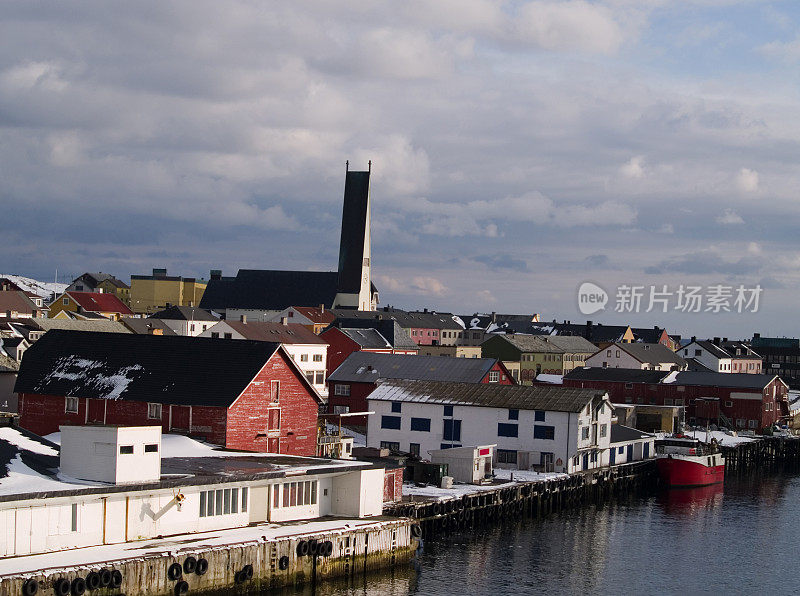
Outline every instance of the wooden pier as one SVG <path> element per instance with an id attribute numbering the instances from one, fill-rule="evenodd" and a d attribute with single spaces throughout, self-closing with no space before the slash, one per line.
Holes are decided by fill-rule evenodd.
<path id="1" fill-rule="evenodd" d="M 443 499 L 429 498 L 418 501 L 404 501 L 384 508 L 384 515 L 413 518 L 419 526 L 417 531 L 424 538 L 519 518 L 523 516 L 537 518 L 556 512 L 652 492 L 658 487 L 658 476 L 654 459 L 571 475 L 568 477 L 528 482 L 520 482 L 499 485 L 494 489 L 482 489 L 470 494 Z"/>
<path id="2" fill-rule="evenodd" d="M 726 474 L 738 474 L 751 472 L 757 470 L 773 469 L 777 467 L 791 469 L 800 467 L 800 438 L 794 437 L 764 437 L 757 440 L 739 444 L 734 446 L 720 446 L 721 452 L 725 458 Z"/>

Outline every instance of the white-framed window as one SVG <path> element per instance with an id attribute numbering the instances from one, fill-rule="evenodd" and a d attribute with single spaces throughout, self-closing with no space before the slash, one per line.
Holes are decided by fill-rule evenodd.
<path id="1" fill-rule="evenodd" d="M 350 396 L 350 386 L 347 384 L 336 384 L 334 390 L 334 395 L 339 396 Z"/>
<path id="2" fill-rule="evenodd" d="M 148 419 L 161 420 L 162 416 L 162 404 L 158 403 L 148 403 Z"/>
<path id="3" fill-rule="evenodd" d="M 314 354 L 313 357 L 313 361 L 316 362 L 322 362 L 323 359 L 322 354 Z"/>
<path id="4" fill-rule="evenodd" d="M 600 427 L 599 434 L 601 438 L 606 437 L 607 433 L 607 425 L 605 424 L 601 424 Z"/>
<path id="5" fill-rule="evenodd" d="M 323 385 L 325 381 L 325 371 L 316 371 L 315 373 L 315 377 L 314 384 L 319 385 Z"/>
<path id="6" fill-rule="evenodd" d="M 78 413 L 78 406 L 79 402 L 77 397 L 65 397 L 65 413 Z"/>
<path id="7" fill-rule="evenodd" d="M 68 306 L 70 302 L 69 298 L 68 297 L 64 297 L 62 300 L 62 304 L 65 306 Z"/>
<path id="8" fill-rule="evenodd" d="M 581 427 L 581 436 L 582 440 L 587 440 L 589 439 L 590 431 L 590 427 L 586 426 L 585 427 Z"/>
<path id="9" fill-rule="evenodd" d="M 78 516 L 78 503 L 71 503 L 71 532 L 78 532 L 78 525 L 79 521 Z"/>
<path id="10" fill-rule="evenodd" d="M 272 501 L 273 508 L 281 508 L 313 505 L 317 505 L 318 482 L 315 480 L 309 481 L 290 482 L 273 485 L 272 494 Z"/>
<path id="11" fill-rule="evenodd" d="M 500 378 L 500 374 L 499 371 L 490 371 L 489 374 L 488 381 L 491 383 L 495 383 L 499 382 Z"/>
<path id="12" fill-rule="evenodd" d="M 300 355 L 300 361 L 303 362 L 308 362 L 308 354 L 305 353 Z"/>
<path id="13" fill-rule="evenodd" d="M 307 380 L 310 384 L 314 384 L 315 376 L 314 370 L 309 372 L 305 372 L 304 375 Z"/>
<path id="14" fill-rule="evenodd" d="M 248 487 L 236 487 L 232 488 L 218 489 L 200 492 L 199 517 L 210 517 L 224 515 L 228 515 L 247 512 L 248 496 Z"/>
<path id="15" fill-rule="evenodd" d="M 752 419 L 751 418 L 748 422 L 748 427 L 752 429 L 754 429 L 758 428 L 758 420 Z"/>

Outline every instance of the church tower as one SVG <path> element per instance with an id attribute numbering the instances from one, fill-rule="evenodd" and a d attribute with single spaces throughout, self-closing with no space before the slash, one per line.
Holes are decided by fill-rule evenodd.
<path id="1" fill-rule="evenodd" d="M 372 290 L 371 265 L 370 211 L 369 190 L 371 168 L 371 160 L 368 171 L 350 171 L 347 163 L 339 256 L 337 292 L 333 308 L 352 308 L 358 310 L 374 310 L 376 303 Z"/>

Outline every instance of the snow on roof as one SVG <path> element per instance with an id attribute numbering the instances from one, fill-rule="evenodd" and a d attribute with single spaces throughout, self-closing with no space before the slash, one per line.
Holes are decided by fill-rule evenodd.
<path id="1" fill-rule="evenodd" d="M 86 381 L 86 386 L 91 386 L 101 392 L 100 399 L 119 399 L 130 383 L 138 375 L 132 374 L 145 369 L 137 364 L 123 367 L 111 374 L 101 374 L 94 371 L 103 367 L 104 363 L 71 355 L 58 358 L 52 371 L 42 379 L 41 385 L 44 386 L 53 379 L 75 381 L 81 380 Z"/>
<path id="2" fill-rule="evenodd" d="M 678 371 L 671 371 L 667 376 L 663 378 L 661 382 L 665 384 L 673 383 L 677 380 Z"/>
<path id="3" fill-rule="evenodd" d="M 557 384 L 559 385 L 563 384 L 563 375 L 547 374 L 542 373 L 536 376 L 536 381 L 553 384 Z"/>
<path id="4" fill-rule="evenodd" d="M 10 274 L 0 274 L 0 278 L 5 278 L 17 285 L 24 291 L 29 292 L 41 297 L 46 298 L 51 294 L 60 294 L 64 292 L 68 286 L 68 284 L 57 283 L 53 282 L 41 282 L 31 278 Z"/>

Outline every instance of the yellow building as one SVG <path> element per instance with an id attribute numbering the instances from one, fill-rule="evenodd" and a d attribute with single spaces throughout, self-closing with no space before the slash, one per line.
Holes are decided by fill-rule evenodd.
<path id="1" fill-rule="evenodd" d="M 104 293 L 115 295 L 120 301 L 129 306 L 130 304 L 130 287 L 119 280 L 113 278 L 100 281 L 96 287 Z"/>
<path id="2" fill-rule="evenodd" d="M 84 292 L 68 291 L 57 297 L 49 306 L 49 318 L 57 318 L 62 319 L 71 318 L 68 313 L 72 313 L 79 318 L 96 318 L 101 317 L 116 321 L 122 317 L 133 315 L 132 311 L 114 295 L 101 292 Z"/>
<path id="3" fill-rule="evenodd" d="M 171 306 L 198 306 L 208 283 L 202 279 L 167 276 L 167 269 L 153 269 L 153 275 L 131 275 L 130 306 L 134 313 L 146 315 L 165 309 Z"/>

